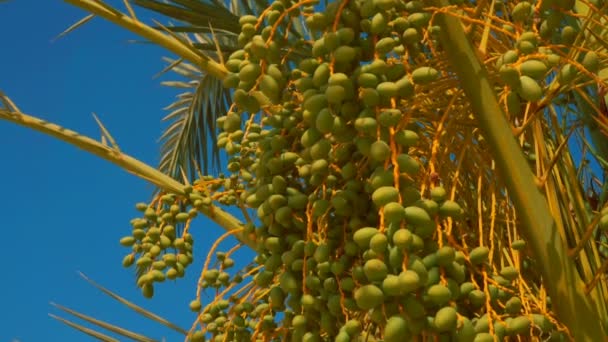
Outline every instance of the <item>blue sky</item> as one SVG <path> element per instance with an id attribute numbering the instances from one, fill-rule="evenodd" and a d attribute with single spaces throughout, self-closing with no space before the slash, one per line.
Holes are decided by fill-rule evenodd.
<path id="1" fill-rule="evenodd" d="M 3 262 L 0 302 L 1 342 L 22 341 L 91 341 L 94 340 L 50 318 L 48 312 L 67 317 L 48 303 L 55 302 L 115 324 L 121 324 L 154 338 L 166 337 L 167 341 L 184 340 L 168 330 L 146 320 L 102 294 L 79 277 L 76 271 L 82 271 L 92 279 L 181 326 L 189 328 L 194 318 L 187 308 L 195 293 L 194 285 L 202 264 L 201 256 L 222 231 L 204 219 L 197 220 L 195 226 L 195 261 L 185 279 L 157 287 L 154 300 L 145 300 L 135 286 L 133 271 L 122 268 L 121 261 L 127 249 L 118 244 L 119 238 L 130 233 L 129 221 L 136 215 L 135 203 L 148 200 L 153 189 L 149 184 L 107 162 L 63 142 L 9 122 L 0 121 L 0 149 L 3 159 L 0 175 L 2 230 L 4 244 L 0 251 L 0 258 Z M 160 120 L 166 113 L 161 109 L 173 101 L 176 91 L 160 86 L 160 80 L 151 78 L 165 66 L 161 59 L 166 53 L 156 46 L 127 43 L 136 36 L 98 18 L 58 41 L 50 42 L 54 37 L 87 13 L 60 1 L 13 0 L 0 5 L 0 30 L 3 34 L 0 58 L 0 88 L 26 113 L 43 118 L 97 139 L 101 136 L 91 113 L 95 112 L 125 152 L 152 165 L 157 165 L 159 145 L 157 141 L 164 127 Z M 139 10 L 140 18 L 146 20 L 146 12 Z M 120 7 L 123 1 L 110 1 Z"/>

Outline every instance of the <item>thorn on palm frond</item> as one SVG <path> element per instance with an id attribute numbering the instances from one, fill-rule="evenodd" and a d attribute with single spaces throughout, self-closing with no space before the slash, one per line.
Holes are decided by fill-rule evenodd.
<path id="1" fill-rule="evenodd" d="M 87 23 L 96 16 L 93 14 L 89 14 L 72 25 L 58 35 L 56 37 L 52 39 L 52 43 L 53 42 L 65 36 L 78 28 L 83 25 Z"/>
<path id="2" fill-rule="evenodd" d="M 183 59 L 177 59 L 173 61 L 169 63 L 169 64 L 153 77 L 154 79 L 158 78 L 174 68 L 183 62 Z"/>
<path id="3" fill-rule="evenodd" d="M 126 8 L 130 15 L 133 19 L 137 20 L 137 18 L 135 12 L 134 12 L 132 7 L 128 0 L 123 0 L 124 3 Z"/>
<path id="4" fill-rule="evenodd" d="M 102 134 L 101 136 L 101 140 L 103 144 L 107 146 L 107 145 L 108 140 L 110 144 L 112 148 L 116 150 L 117 152 L 121 152 L 115 140 L 111 135 L 109 132 L 101 122 L 95 113 L 93 113 L 93 116 L 100 128 Z"/>
<path id="5" fill-rule="evenodd" d="M 12 112 L 20 112 L 19 108 L 0 90 L 0 109 L 5 109 Z"/>

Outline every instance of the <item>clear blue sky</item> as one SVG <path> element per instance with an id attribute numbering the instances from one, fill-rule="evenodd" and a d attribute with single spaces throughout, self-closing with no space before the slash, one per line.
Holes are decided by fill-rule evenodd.
<path id="1" fill-rule="evenodd" d="M 187 305 L 195 293 L 193 287 L 202 264 L 202 254 L 222 231 L 203 219 L 197 220 L 195 227 L 195 256 L 198 260 L 190 267 L 187 277 L 176 283 L 165 283 L 158 287 L 153 301 L 144 299 L 135 285 L 133 271 L 122 268 L 121 261 L 127 249 L 118 244 L 119 238 L 130 233 L 129 220 L 137 214 L 133 204 L 148 200 L 153 188 L 145 182 L 109 163 L 63 142 L 5 121 L 0 121 L 0 149 L 3 158 L 0 170 L 0 202 L 2 245 L 0 255 L 3 265 L 0 286 L 0 342 L 63 341 L 90 341 L 94 340 L 50 318 L 47 313 L 65 315 L 48 304 L 52 301 L 113 323 L 125 325 L 151 337 L 169 341 L 184 340 L 168 330 L 148 321 L 104 295 L 79 277 L 76 271 L 81 271 L 103 285 L 188 329 L 194 318 Z M 155 46 L 127 43 L 135 36 L 98 18 L 62 39 L 50 42 L 56 35 L 84 16 L 84 12 L 61 1 L 13 0 L 0 5 L 0 30 L 3 34 L 0 58 L 0 88 L 26 113 L 40 117 L 98 139 L 99 130 L 91 114 L 96 113 L 118 142 L 122 150 L 143 161 L 157 165 L 159 139 L 163 126 L 160 120 L 166 113 L 161 109 L 173 101 L 176 92 L 163 86 L 151 78 L 165 66 L 160 57 L 168 55 Z M 146 12 L 139 10 L 140 18 L 146 18 Z M 122 1 L 110 1 L 122 7 Z"/>

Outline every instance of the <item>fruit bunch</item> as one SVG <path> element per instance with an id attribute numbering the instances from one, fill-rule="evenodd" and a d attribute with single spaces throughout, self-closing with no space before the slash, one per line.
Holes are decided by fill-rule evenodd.
<path id="1" fill-rule="evenodd" d="M 199 209 L 211 205 L 211 198 L 190 187 L 186 189 L 187 197 L 181 198 L 172 194 L 164 194 L 151 203 L 138 203 L 135 208 L 143 213 L 142 217 L 135 218 L 131 221 L 132 229 L 131 235 L 123 237 L 120 242 L 123 246 L 132 248 L 132 252 L 125 256 L 123 260 L 123 266 L 128 267 L 135 264 L 138 272 L 137 285 L 142 288 L 143 295 L 148 298 L 152 297 L 154 292 L 153 283 L 183 277 L 185 273 L 185 268 L 192 263 L 193 258 L 192 254 L 194 240 L 188 232 L 188 226 L 192 218 L 196 217 Z M 185 225 L 185 229 L 178 228 Z"/>
<path id="2" fill-rule="evenodd" d="M 190 340 L 239 341 L 342 341 L 369 340 L 398 341 L 431 339 L 443 341 L 489 341 L 532 336 L 560 340 L 568 334 L 551 313 L 551 305 L 525 252 L 525 242 L 514 233 L 515 222 L 508 201 L 493 183 L 465 168 L 454 173 L 456 163 L 487 163 L 458 156 L 440 144 L 443 124 L 462 128 L 451 140 L 474 135 L 476 148 L 483 149 L 483 139 L 465 124 L 471 124 L 466 101 L 445 64 L 432 16 L 438 12 L 421 1 L 357 0 L 330 3 L 319 12 L 314 1 L 277 0 L 259 16 L 241 16 L 240 49 L 228 56 L 224 86 L 232 90 L 234 105 L 219 120 L 218 146 L 228 154 L 227 177 L 201 179 L 183 198 L 168 193 L 150 205 L 138 205 L 145 217 L 134 221 L 133 235 L 120 241 L 134 250 L 124 261 L 145 268 L 137 283 L 151 296 L 151 282 L 183 276 L 183 270 L 192 260 L 192 238 L 187 225 L 201 207 L 211 207 L 213 201 L 239 207 L 253 216 L 239 230 L 255 237 L 257 256 L 249 266 L 230 274 L 232 250 L 218 253 L 214 265 L 207 259 L 192 308 L 198 315 Z M 496 2 L 497 15 L 509 14 L 512 22 L 491 28 L 505 42 L 486 63 L 495 77 L 496 87 L 510 120 L 523 122 L 526 106 L 554 91 L 545 81 L 547 74 L 556 73 L 561 86 L 568 87 L 577 78 L 592 77 L 599 65 L 597 53 L 587 51 L 578 63 L 569 63 L 557 46 L 571 44 L 577 32 L 564 24 L 569 1 L 544 1 L 537 6 L 525 0 L 513 3 Z M 465 189 L 478 197 L 457 199 L 457 180 L 479 185 L 479 189 Z M 205 305 L 200 301 L 200 290 L 211 287 L 216 290 L 215 300 Z M 302 25 L 309 36 L 294 36 L 292 25 Z M 450 9 L 465 12 L 472 9 L 456 0 Z M 445 110 L 447 100 L 459 117 L 453 120 Z M 182 236 L 176 238 L 176 223 L 186 223 Z"/>

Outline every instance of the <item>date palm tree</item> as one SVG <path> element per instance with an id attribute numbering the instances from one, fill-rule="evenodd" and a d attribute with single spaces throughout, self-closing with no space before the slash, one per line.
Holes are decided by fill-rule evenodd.
<path id="1" fill-rule="evenodd" d="M 544 313 L 566 336 L 582 341 L 598 341 L 604 339 L 608 314 L 606 304 L 608 286 L 603 275 L 608 267 L 606 237 L 601 228 L 608 227 L 605 174 L 608 167 L 608 114 L 605 103 L 608 71 L 607 4 L 602 1 L 556 1 L 504 3 L 496 0 L 478 2 L 437 0 L 427 2 L 409 1 L 403 7 L 414 14 L 425 13 L 418 31 L 426 45 L 403 47 L 404 65 L 423 65 L 441 73 L 441 78 L 432 76 L 432 87 L 421 81 L 402 104 L 416 124 L 407 128 L 418 132 L 420 141 L 412 153 L 424 164 L 426 175 L 421 176 L 421 194 L 441 183 L 451 201 L 457 198 L 464 215 L 462 225 L 450 219 L 440 225 L 452 233 L 449 241 L 471 259 L 468 246 L 489 247 L 489 271 L 510 265 L 521 273 L 519 297 L 528 311 Z M 23 113 L 4 95 L 0 118 L 47 133 L 106 159 L 158 186 L 154 204 L 192 195 L 193 188 L 217 191 L 216 204 L 195 207 L 246 246 L 258 251 L 259 243 L 247 228 L 252 223 L 245 204 L 222 193 L 212 185 L 226 182 L 226 178 L 208 176 L 211 169 L 226 169 L 220 158 L 221 147 L 231 154 L 221 134 L 226 113 L 232 112 L 237 96 L 230 86 L 234 57 L 252 37 L 245 31 L 246 18 L 271 26 L 270 11 L 287 11 L 285 2 L 198 0 L 124 0 L 125 10 L 120 11 L 99 0 L 65 0 L 91 13 L 65 32 L 70 31 L 98 16 L 133 32 L 175 55 L 161 72 L 173 72 L 181 78 L 165 85 L 185 90 L 167 109 L 170 113 L 163 119 L 169 124 L 163 135 L 160 166 L 148 166 L 122 152 L 100 122 L 104 137 L 100 143 Z M 272 29 L 285 37 L 278 49 L 282 64 L 291 71 L 315 54 L 310 45 L 318 38 L 313 14 L 295 13 L 284 27 Z M 154 340 L 60 306 L 63 311 L 116 334 L 142 341 Z M 140 313 L 191 338 L 195 329 L 182 329 L 94 283 L 107 294 Z M 133 6 L 148 9 L 166 18 L 170 24 L 144 23 L 138 20 Z M 112 337 L 62 318 L 57 319 L 101 340 L 113 341 Z M 235 205 L 243 209 L 243 218 L 227 214 L 217 203 Z M 271 111 L 273 107 L 264 91 L 253 93 L 263 109 Z M 333 10 L 347 18 L 348 2 L 338 2 Z M 527 45 L 536 45 L 528 57 L 518 59 L 517 51 L 524 51 Z M 361 45 L 361 54 L 374 56 L 374 45 Z M 293 2 L 293 7 L 319 5 L 317 1 Z M 491 281 L 485 268 L 479 274 L 485 284 Z M 523 62 L 541 58 L 543 66 Z M 528 26 L 523 23 L 530 18 L 540 19 Z M 286 87 L 286 92 L 298 93 L 295 87 Z M 516 75 L 516 87 L 511 83 L 513 71 Z M 138 280 L 145 271 L 138 267 Z M 532 31 L 534 39 L 523 38 Z M 525 240 L 527 248 L 516 243 Z"/>

